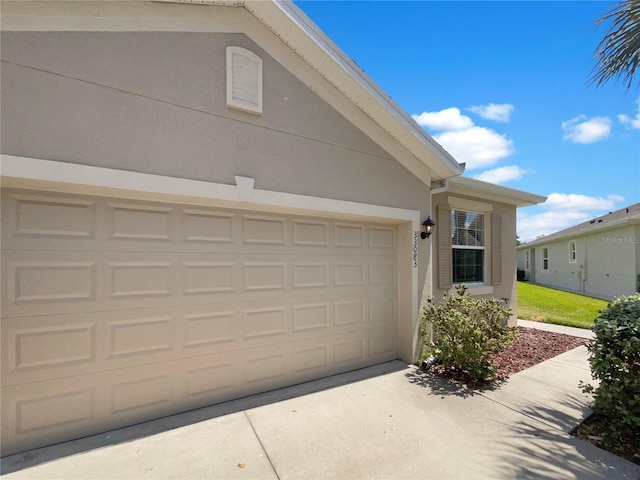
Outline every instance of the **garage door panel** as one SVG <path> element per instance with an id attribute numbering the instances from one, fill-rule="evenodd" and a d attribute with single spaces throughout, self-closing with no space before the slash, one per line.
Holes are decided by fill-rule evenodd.
<path id="1" fill-rule="evenodd" d="M 397 357 L 397 229 L 393 225 L 89 196 L 5 189 L 2 193 L 2 428 L 3 454 L 115 428 L 392 359 Z"/>
<path id="2" fill-rule="evenodd" d="M 372 249 L 388 250 L 392 250 L 396 248 L 396 230 L 392 227 L 386 227 L 378 226 L 376 227 L 371 227 L 367 230 L 369 234 L 368 239 L 368 247 Z"/>
<path id="3" fill-rule="evenodd" d="M 236 263 L 231 261 L 193 260 L 195 261 L 185 261 L 181 263 L 182 273 L 179 291 L 186 295 L 191 296 L 230 294 L 238 289 L 234 284 L 234 277 L 238 277 Z"/>
<path id="4" fill-rule="evenodd" d="M 2 385 L 9 384 L 15 375 L 27 375 L 31 372 L 44 370 L 48 373 L 55 368 L 62 368 L 73 369 L 82 364 L 90 365 L 96 361 L 96 323 L 82 318 L 78 323 L 70 323 L 64 318 L 51 319 L 47 317 L 39 317 L 30 321 L 25 321 L 13 319 L 3 319 L 4 331 L 2 348 L 3 352 Z"/>
<path id="5" fill-rule="evenodd" d="M 123 203 L 107 202 L 108 212 L 106 217 L 107 235 L 110 240 L 119 241 L 138 241 L 171 242 L 175 231 L 175 221 L 173 213 L 174 209 L 166 206 L 136 204 L 131 202 Z"/>
<path id="6" fill-rule="evenodd" d="M 34 255 L 23 255 L 20 260 L 5 256 L 3 260 L 7 289 L 3 292 L 6 297 L 6 303 L 13 306 L 31 306 L 38 311 L 43 304 L 82 303 L 95 301 L 97 296 L 97 263 L 91 260 L 81 261 L 68 259 L 64 260 L 42 252 L 34 252 Z"/>
<path id="7" fill-rule="evenodd" d="M 239 248 L 250 253 L 321 254 L 333 249 L 347 255 L 383 255 L 395 250 L 397 241 L 395 227 L 308 218 L 276 216 L 238 211 L 229 211 L 127 200 L 115 201 L 98 197 L 87 197 L 58 193 L 4 190 L 2 194 L 3 212 L 3 249 L 39 249 L 43 238 L 52 250 L 122 251 L 165 252 L 170 251 L 224 253 L 237 252 Z"/>
<path id="8" fill-rule="evenodd" d="M 3 440 L 12 439 L 5 447 L 7 454 L 40 444 L 66 440 L 179 412 L 316 378 L 368 365 L 372 360 L 383 361 L 395 358 L 395 351 L 385 351 L 383 337 L 391 331 L 374 334 L 363 330 L 346 335 L 330 336 L 286 344 L 275 353 L 273 347 L 268 345 L 261 347 L 107 371 L 10 386 L 3 388 L 2 419 Z"/>
<path id="9" fill-rule="evenodd" d="M 2 201 L 5 206 L 3 210 L 2 226 L 6 238 L 19 238 L 24 240 L 32 238 L 45 238 L 50 241 L 62 239 L 64 241 L 75 239 L 96 239 L 96 216 L 97 204 L 96 200 L 43 194 L 14 194 L 10 195 L 5 193 L 2 197 Z"/>
<path id="10" fill-rule="evenodd" d="M 347 294 L 310 297 L 292 300 L 273 299 L 251 302 L 179 306 L 167 308 L 139 309 L 26 317 L 3 318 L 5 360 L 2 369 L 2 384 L 7 385 L 44 380 L 51 377 L 79 375 L 132 366 L 231 351 L 258 348 L 267 345 L 285 345 L 293 341 L 307 341 L 317 337 L 331 337 L 388 325 L 395 325 L 395 297 L 389 296 L 371 299 L 366 295 Z"/>
<path id="11" fill-rule="evenodd" d="M 287 220 L 281 217 L 273 217 L 262 215 L 249 215 L 245 214 L 242 218 L 242 243 L 246 245 L 259 245 L 284 246 L 290 243 L 287 237 Z"/>
<path id="12" fill-rule="evenodd" d="M 316 302 L 310 303 L 301 303 L 292 306 L 292 333 L 300 337 L 306 333 L 310 336 L 316 336 L 322 334 L 322 331 L 328 331 L 332 324 L 333 320 L 332 310 L 330 302 Z"/>
<path id="13" fill-rule="evenodd" d="M 234 239 L 238 236 L 235 232 L 238 228 L 237 214 L 220 212 L 213 212 L 210 210 L 187 208 L 183 208 L 181 211 L 180 239 L 191 248 L 202 248 L 208 245 L 212 248 L 218 249 L 223 245 L 234 244 Z"/>
<path id="14" fill-rule="evenodd" d="M 203 259 L 202 255 L 178 253 L 170 255 L 173 261 L 167 261 L 167 255 L 155 252 L 132 255 L 124 252 L 6 251 L 3 256 L 4 281 L 2 309 L 5 316 L 19 316 L 38 315 L 44 307 L 52 314 L 145 308 L 149 305 L 169 307 L 183 305 L 234 302 L 240 302 L 248 299 L 263 300 L 296 296 L 303 297 L 336 294 L 355 294 L 394 291 L 397 280 L 396 269 L 391 257 L 370 257 L 370 263 L 358 262 L 346 256 L 311 262 L 298 255 L 287 257 L 282 261 L 268 261 L 264 255 L 246 255 L 242 261 L 232 261 L 229 255 L 211 255 Z"/>
<path id="15" fill-rule="evenodd" d="M 385 361 L 394 358 L 397 346 L 397 338 L 395 330 L 392 326 L 385 328 L 381 328 L 375 331 L 371 331 L 368 338 L 369 346 L 369 354 L 371 359 L 375 361 Z"/>
<path id="16" fill-rule="evenodd" d="M 299 346 L 294 349 L 292 356 L 292 372 L 299 381 L 316 377 L 320 372 L 324 372 L 329 365 L 330 357 L 330 346 L 325 339 L 319 339 L 308 342 L 303 346 Z"/>
<path id="17" fill-rule="evenodd" d="M 351 329 L 355 328 L 358 326 L 362 327 L 365 323 L 367 316 L 367 306 L 365 297 L 356 298 L 350 295 L 347 299 L 340 301 L 334 302 L 334 322 L 337 327 L 347 327 Z"/>
<path id="18" fill-rule="evenodd" d="M 308 250 L 312 247 L 321 247 L 325 249 L 330 246 L 329 241 L 330 241 L 331 223 L 317 220 L 301 219 L 292 219 L 292 226 L 293 230 L 292 235 L 292 246 L 297 247 L 302 247 Z"/>
<path id="19" fill-rule="evenodd" d="M 337 341 L 333 345 L 333 363 L 337 365 L 344 364 L 350 364 L 357 365 L 364 361 L 365 357 L 366 338 L 359 335 L 357 338 L 343 338 Z"/>
<path id="20" fill-rule="evenodd" d="M 369 300 L 369 322 L 371 326 L 379 327 L 384 326 L 395 326 L 395 320 L 397 317 L 397 306 L 396 297 L 388 294 L 378 296 Z"/>
<path id="21" fill-rule="evenodd" d="M 98 396 L 93 382 L 89 381 L 79 386 L 75 380 L 57 380 L 44 383 L 32 384 L 3 388 L 2 397 L 2 425 L 3 455 L 22 450 L 35 443 L 47 444 L 88 434 L 94 430 L 99 418 L 95 401 Z M 7 440 L 11 440 L 7 446 Z"/>

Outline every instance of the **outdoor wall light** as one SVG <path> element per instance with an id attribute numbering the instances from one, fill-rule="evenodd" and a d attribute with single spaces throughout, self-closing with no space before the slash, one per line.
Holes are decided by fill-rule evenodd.
<path id="1" fill-rule="evenodd" d="M 433 228 L 436 224 L 429 216 L 427 218 L 422 224 L 421 238 L 424 239 L 428 238 L 431 235 Z"/>

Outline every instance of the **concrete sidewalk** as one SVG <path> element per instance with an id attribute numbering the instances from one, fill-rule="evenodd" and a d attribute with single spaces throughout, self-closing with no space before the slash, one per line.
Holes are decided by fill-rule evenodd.
<path id="1" fill-rule="evenodd" d="M 580 347 L 517 374 L 496 388 L 474 391 L 459 388 L 431 374 L 396 361 L 167 418 L 161 420 L 4 458 L 1 465 L 6 479 L 409 479 L 510 479 L 519 478 L 584 479 L 640 479 L 640 467 L 606 452 L 567 434 L 588 414 L 587 399 L 578 387 L 579 380 L 590 381 L 586 347 Z"/>
<path id="2" fill-rule="evenodd" d="M 518 326 L 520 326 L 558 333 L 574 336 L 587 339 L 591 339 L 594 338 L 594 333 L 589 329 L 585 329 L 547 323 L 518 319 Z"/>

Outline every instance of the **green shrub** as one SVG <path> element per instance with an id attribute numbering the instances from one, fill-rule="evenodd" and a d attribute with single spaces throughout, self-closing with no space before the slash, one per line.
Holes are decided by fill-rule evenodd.
<path id="1" fill-rule="evenodd" d="M 467 287 L 462 285 L 456 288 L 456 294 L 446 295 L 441 303 L 435 304 L 431 299 L 424 310 L 421 325 L 421 334 L 426 344 L 430 341 L 429 336 L 430 324 L 433 325 L 435 336 L 433 345 L 427 345 L 431 350 L 437 352 L 436 356 L 446 368 L 453 368 L 463 373 L 471 381 L 485 380 L 495 374 L 495 368 L 490 362 L 491 355 L 503 349 L 517 337 L 517 329 L 507 327 L 507 320 L 511 314 L 511 310 L 505 306 L 504 302 L 496 298 L 475 299 L 465 294 Z"/>
<path id="2" fill-rule="evenodd" d="M 640 448 L 640 293 L 627 297 L 621 297 L 609 304 L 596 320 L 592 329 L 596 337 L 587 344 L 590 355 L 590 362 L 592 378 L 599 381 L 599 385 L 594 387 L 590 384 L 583 385 L 583 392 L 594 394 L 593 413 L 604 420 L 603 444 L 611 448 L 620 438 Z"/>

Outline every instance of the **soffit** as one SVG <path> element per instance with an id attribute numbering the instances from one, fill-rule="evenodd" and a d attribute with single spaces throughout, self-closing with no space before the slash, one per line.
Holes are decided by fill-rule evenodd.
<path id="1" fill-rule="evenodd" d="M 473 179 L 459 176 L 450 179 L 450 184 L 447 193 L 457 194 L 504 204 L 513 205 L 517 207 L 531 206 L 545 201 L 546 197 L 534 194 Z"/>

